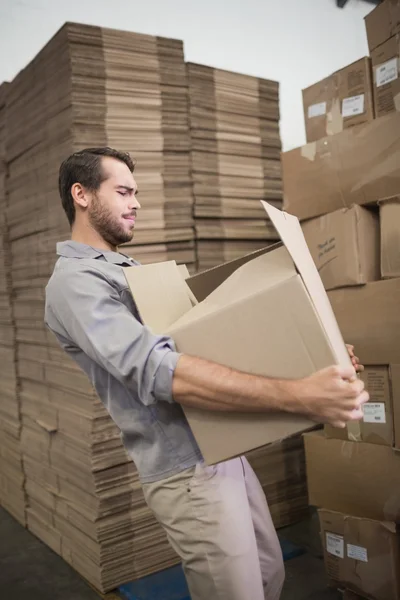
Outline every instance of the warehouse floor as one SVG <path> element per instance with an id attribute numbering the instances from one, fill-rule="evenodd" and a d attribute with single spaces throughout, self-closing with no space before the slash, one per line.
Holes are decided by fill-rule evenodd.
<path id="1" fill-rule="evenodd" d="M 7 600 L 76 600 L 98 600 L 99 596 L 59 557 L 10 517 L 4 510 L 0 508 L 0 598 Z M 310 519 L 280 532 L 284 538 L 307 549 L 305 553 L 286 562 L 286 584 L 281 600 L 340 600 L 341 596 L 337 592 L 327 589 L 323 563 L 321 559 L 316 515 L 313 515 Z"/>

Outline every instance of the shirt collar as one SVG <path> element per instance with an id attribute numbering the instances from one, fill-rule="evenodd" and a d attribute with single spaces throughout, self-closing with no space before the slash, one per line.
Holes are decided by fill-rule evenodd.
<path id="1" fill-rule="evenodd" d="M 137 265 L 138 263 L 126 255 L 121 253 L 97 249 L 91 246 L 80 243 L 70 240 L 57 243 L 57 254 L 63 257 L 81 259 L 86 258 L 97 259 L 101 258 L 106 261 L 118 265 L 122 265 L 127 263 Z"/>

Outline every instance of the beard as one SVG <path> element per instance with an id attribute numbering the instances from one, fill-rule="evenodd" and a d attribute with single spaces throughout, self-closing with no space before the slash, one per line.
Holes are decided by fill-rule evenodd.
<path id="1" fill-rule="evenodd" d="M 131 241 L 133 237 L 133 231 L 126 231 L 118 221 L 112 214 L 108 208 L 104 205 L 99 197 L 95 194 L 94 201 L 91 206 L 88 216 L 90 224 L 101 236 L 107 243 L 113 246 L 117 246 Z"/>

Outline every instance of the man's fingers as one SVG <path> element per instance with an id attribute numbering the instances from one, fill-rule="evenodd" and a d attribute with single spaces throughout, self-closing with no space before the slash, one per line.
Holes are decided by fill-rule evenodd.
<path id="1" fill-rule="evenodd" d="M 356 378 L 355 380 L 349 383 L 349 387 L 351 388 L 351 392 L 354 397 L 358 396 L 362 393 L 365 388 L 365 386 L 364 382 L 360 379 Z"/>
<path id="2" fill-rule="evenodd" d="M 370 397 L 368 391 L 364 390 L 360 395 L 358 401 L 359 401 L 359 405 L 360 407 L 364 404 L 369 401 Z"/>
<path id="3" fill-rule="evenodd" d="M 354 367 L 339 367 L 338 372 L 338 376 L 342 378 L 344 380 L 351 381 L 356 378 L 356 373 Z"/>
<path id="4" fill-rule="evenodd" d="M 364 415 L 363 412 L 362 408 L 355 410 L 353 410 L 350 416 L 350 420 L 353 421 L 357 421 L 362 420 Z"/>
<path id="5" fill-rule="evenodd" d="M 335 421 L 331 423 L 332 426 L 339 429 L 344 429 L 346 427 L 346 423 L 343 421 Z"/>

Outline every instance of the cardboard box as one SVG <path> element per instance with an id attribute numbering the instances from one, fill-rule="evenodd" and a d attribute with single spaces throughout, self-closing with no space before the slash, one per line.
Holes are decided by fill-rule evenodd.
<path id="1" fill-rule="evenodd" d="M 282 153 L 282 161 L 284 188 L 284 209 L 302 220 L 329 213 L 344 207 L 349 207 L 353 204 L 363 205 L 376 202 L 377 200 L 394 196 L 400 192 L 400 113 L 396 112 L 363 125 L 355 127 L 287 152 Z"/>
<path id="2" fill-rule="evenodd" d="M 375 49 L 371 54 L 373 69 L 373 87 L 375 110 L 377 117 L 396 111 L 400 111 L 400 34 L 391 38 Z"/>
<path id="3" fill-rule="evenodd" d="M 381 252 L 381 274 L 382 278 L 387 278 L 400 277 L 400 196 L 380 202 Z"/>
<path id="4" fill-rule="evenodd" d="M 396 442 L 400 445 L 400 431 L 398 432 L 399 438 L 395 440 L 394 409 L 394 405 L 396 402 L 396 416 L 400 409 L 400 365 L 392 365 L 391 367 L 383 366 L 366 366 L 364 372 L 360 375 L 370 395 L 370 401 L 364 405 L 364 417 L 360 424 L 360 435 L 358 441 L 370 443 L 380 444 L 388 446 L 394 446 Z M 347 440 L 349 437 L 347 429 L 340 429 L 329 426 L 325 426 L 325 432 L 327 436 L 331 438 Z"/>
<path id="5" fill-rule="evenodd" d="M 371 63 L 370 58 L 365 57 L 336 72 L 319 82 L 307 88 L 302 91 L 307 142 L 316 141 L 328 135 L 333 135 L 342 131 L 347 128 L 373 120 L 374 116 L 372 86 Z"/>
<path id="6" fill-rule="evenodd" d="M 400 454 L 387 446 L 332 439 L 328 439 L 324 432 L 304 433 L 309 499 L 311 505 L 360 517 L 400 523 Z"/>
<path id="7" fill-rule="evenodd" d="M 156 333 L 168 334 L 174 339 L 180 352 L 211 360 L 235 369 L 259 375 L 281 378 L 295 378 L 307 376 L 319 369 L 334 363 L 350 365 L 349 357 L 322 283 L 305 242 L 298 220 L 263 202 L 268 214 L 286 246 L 258 253 L 185 280 L 175 263 L 163 263 L 125 269 L 125 274 L 143 322 Z M 206 461 L 210 464 L 222 461 L 277 440 L 286 438 L 314 425 L 308 419 L 287 414 L 221 413 L 185 407 L 185 414 Z"/>
<path id="8" fill-rule="evenodd" d="M 326 290 L 353 285 L 362 284 L 380 279 L 380 240 L 379 217 L 377 212 L 356 205 L 348 209 L 344 208 L 329 214 L 304 222 L 302 227 L 305 238 Z"/>
<path id="9" fill-rule="evenodd" d="M 377 365 L 400 364 L 400 279 L 389 279 L 370 283 L 363 286 L 343 288 L 329 291 L 328 295 L 343 335 L 348 343 L 354 344 L 357 354 L 365 365 Z"/>
<path id="10" fill-rule="evenodd" d="M 385 0 L 365 17 L 365 22 L 367 34 L 369 50 L 371 52 L 377 47 L 393 36 L 400 33 L 400 0 Z"/>
<path id="11" fill-rule="evenodd" d="M 398 600 L 400 596 L 400 538 L 395 523 L 370 520 L 322 509 L 318 511 L 320 523 L 321 537 L 324 550 L 324 558 L 327 575 L 331 582 L 337 586 L 343 585 L 347 588 L 357 593 L 361 593 L 375 600 Z"/>

